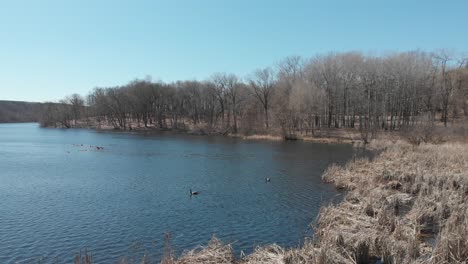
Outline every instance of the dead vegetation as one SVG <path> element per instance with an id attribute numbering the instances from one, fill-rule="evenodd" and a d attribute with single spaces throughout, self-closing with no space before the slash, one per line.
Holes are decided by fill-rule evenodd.
<path id="1" fill-rule="evenodd" d="M 468 259 L 468 205 L 464 202 L 468 196 L 468 148 L 463 144 L 422 145 L 415 146 L 399 141 L 393 144 L 380 142 L 378 147 L 386 149 L 374 161 L 360 160 L 348 163 L 344 168 L 334 166 L 330 167 L 323 176 L 324 180 L 335 184 L 340 188 L 350 190 L 344 201 L 338 205 L 323 208 L 318 221 L 317 236 L 318 244 L 324 243 L 335 244 L 346 252 L 356 252 L 363 249 L 358 246 L 365 242 L 369 247 L 369 258 L 383 258 L 384 263 L 466 263 Z M 371 263 L 367 262 L 358 261 L 358 263 Z"/>
<path id="2" fill-rule="evenodd" d="M 194 264 L 198 263 L 219 264 L 225 264 L 234 263 L 235 260 L 232 248 L 230 244 L 224 245 L 219 240 L 214 237 L 213 236 L 207 246 L 200 246 L 192 250 L 185 252 L 180 258 L 173 262 L 175 264 Z"/>

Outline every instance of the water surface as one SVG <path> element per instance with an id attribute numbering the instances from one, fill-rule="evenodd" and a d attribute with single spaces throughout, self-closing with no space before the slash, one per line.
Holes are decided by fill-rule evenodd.
<path id="1" fill-rule="evenodd" d="M 245 141 L 236 139 L 163 134 L 150 136 L 120 133 L 103 133 L 82 129 L 44 129 L 35 124 L 0 124 L 0 263 L 24 262 L 29 263 L 42 257 L 46 260 L 57 259 L 60 263 L 71 262 L 75 253 L 84 248 L 90 248 L 96 262 L 115 263 L 121 256 L 136 257 L 145 252 L 157 259 L 161 256 L 164 233 L 171 232 L 173 247 L 179 252 L 207 242 L 213 234 L 225 242 L 231 242 L 236 251 L 251 252 L 255 246 L 274 243 L 284 246 L 297 246 L 305 236 L 311 235 L 309 225 L 316 217 L 320 206 L 338 195 L 332 186 L 321 183 L 320 175 L 331 162 L 343 163 L 353 155 L 353 148 L 349 145 L 332 145 L 292 142 Z M 189 188 L 201 192 L 198 196 L 190 197 Z M 89 146 L 103 146 L 103 151 Z M 265 177 L 270 177 L 272 182 L 266 183 Z"/>

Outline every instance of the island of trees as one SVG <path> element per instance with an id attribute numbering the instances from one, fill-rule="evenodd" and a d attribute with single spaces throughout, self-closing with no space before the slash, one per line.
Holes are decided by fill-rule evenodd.
<path id="1" fill-rule="evenodd" d="M 130 130 L 138 128 L 179 129 L 206 133 L 239 134 L 278 134 L 293 138 L 299 135 L 314 135 L 317 131 L 341 128 L 348 128 L 360 131 L 363 139 L 367 140 L 377 131 L 401 130 L 423 124 L 431 126 L 437 121 L 447 127 L 450 122 L 468 117 L 468 60 L 442 50 L 435 52 L 416 51 L 392 53 L 382 56 L 365 55 L 359 52 L 330 53 L 306 59 L 296 56 L 286 58 L 273 67 L 259 69 L 244 78 L 229 73 L 216 73 L 207 81 L 179 81 L 171 83 L 153 82 L 150 78 L 132 81 L 122 86 L 96 88 L 84 97 L 74 93 L 58 103 L 45 103 L 41 121 L 42 126 L 81 127 L 110 127 L 116 129 Z"/>

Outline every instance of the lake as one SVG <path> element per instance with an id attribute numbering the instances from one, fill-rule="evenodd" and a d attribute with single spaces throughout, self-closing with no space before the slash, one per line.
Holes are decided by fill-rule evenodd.
<path id="1" fill-rule="evenodd" d="M 284 246 L 299 246 L 305 237 L 312 235 L 310 224 L 315 220 L 321 205 L 328 203 L 340 195 L 333 186 L 321 183 L 321 174 L 332 163 L 342 163 L 351 158 L 355 150 L 349 145 L 336 144 L 332 145 L 297 142 L 250 141 L 220 137 L 178 135 L 167 133 L 148 135 L 124 133 L 106 133 L 83 129 L 44 129 L 33 123 L 21 124 L 0 124 L 0 263 L 49 261 L 54 260 L 70 263 L 78 250 L 88 248 L 97 262 L 115 263 L 122 256 L 139 258 L 146 252 L 155 258 L 161 257 L 165 232 L 171 233 L 171 245 L 179 254 L 183 251 L 208 242 L 213 234 L 224 242 L 232 243 L 237 255 L 242 251 L 249 253 L 257 246 L 274 243 Z M 190 196 L 189 189 L 201 192 L 196 196 Z M 265 182 L 266 177 L 271 178 L 271 182 Z M 99 150 L 92 146 L 103 146 Z"/>

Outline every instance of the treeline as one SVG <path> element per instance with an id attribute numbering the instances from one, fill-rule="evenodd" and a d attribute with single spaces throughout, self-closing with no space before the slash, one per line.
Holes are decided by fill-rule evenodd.
<path id="1" fill-rule="evenodd" d="M 0 100 L 0 123 L 7 123 L 30 122 L 38 122 L 41 117 L 41 104 L 39 103 L 30 102 L 14 101 L 10 101 Z"/>
<path id="2" fill-rule="evenodd" d="M 56 104 L 51 104 L 44 111 L 42 124 L 46 126 L 61 126 L 68 127 L 86 124 L 109 125 L 117 129 L 133 129 L 137 127 L 155 127 L 165 129 L 198 129 L 228 133 L 280 133 L 284 135 L 313 134 L 318 130 L 338 128 L 354 128 L 366 134 L 379 130 L 398 130 L 418 124 L 421 120 L 440 121 L 446 126 L 451 120 L 468 117 L 468 66 L 466 58 L 458 58 L 444 51 L 430 53 L 419 51 L 412 51 L 379 56 L 365 55 L 359 52 L 331 53 L 307 59 L 295 56 L 286 58 L 274 67 L 259 69 L 242 79 L 234 74 L 216 73 L 207 81 L 180 81 L 172 83 L 154 82 L 150 80 L 135 80 L 124 86 L 97 88 L 84 97 L 75 94 Z"/>

